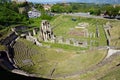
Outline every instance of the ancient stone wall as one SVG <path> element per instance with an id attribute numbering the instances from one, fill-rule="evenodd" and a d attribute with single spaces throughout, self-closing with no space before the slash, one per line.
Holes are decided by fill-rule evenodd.
<path id="1" fill-rule="evenodd" d="M 106 36 L 107 40 L 107 44 L 109 47 L 111 39 L 110 33 L 110 30 L 112 27 L 108 21 L 103 27 L 104 27 L 104 29 Z"/>
<path id="2" fill-rule="evenodd" d="M 2 63 L 0 65 L 1 66 L 6 69 L 10 70 L 16 68 L 17 68 L 14 63 L 13 58 L 13 52 L 12 48 L 18 36 L 18 35 L 15 34 L 15 32 L 11 32 L 8 36 L 0 41 L 0 44 L 5 46 L 7 48 L 4 50 L 0 51 L 0 60 L 2 60 Z"/>
<path id="3" fill-rule="evenodd" d="M 76 46 L 86 47 L 87 45 L 87 41 L 80 41 L 73 38 L 66 39 L 61 36 L 56 36 L 55 38 L 55 35 L 54 35 L 50 25 L 48 21 L 47 20 L 43 20 L 41 24 L 40 31 L 40 35 L 42 36 L 40 36 L 44 42 L 45 41 L 55 43 L 66 44 Z M 89 34 L 87 33 L 83 35 L 87 36 Z M 86 30 L 86 32 L 87 32 L 87 31 Z"/>
<path id="4" fill-rule="evenodd" d="M 54 35 L 50 25 L 48 21 L 47 20 L 43 20 L 41 24 L 40 31 L 41 39 L 42 37 L 43 41 L 46 41 L 54 39 Z"/>
<path id="5" fill-rule="evenodd" d="M 38 39 L 32 36 L 26 36 L 26 39 L 39 46 L 42 46 L 42 43 L 41 43 L 37 40 Z"/>
<path id="6" fill-rule="evenodd" d="M 16 32 L 13 32 L 11 33 L 5 38 L 0 41 L 1 46 L 2 45 L 7 45 L 5 46 L 12 44 L 10 43 L 15 41 L 15 39 L 19 36 L 14 33 Z"/>
<path id="7" fill-rule="evenodd" d="M 72 38 L 66 38 L 66 39 L 61 36 L 57 36 L 54 40 L 55 41 L 51 43 L 57 43 L 70 45 L 74 46 L 87 47 L 88 45 L 88 44 L 87 40 L 79 40 Z"/>

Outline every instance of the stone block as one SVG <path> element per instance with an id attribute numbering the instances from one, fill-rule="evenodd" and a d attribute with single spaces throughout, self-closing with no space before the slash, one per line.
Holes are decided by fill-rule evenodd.
<path id="1" fill-rule="evenodd" d="M 68 39 L 67 38 L 65 43 L 70 45 L 70 40 Z"/>

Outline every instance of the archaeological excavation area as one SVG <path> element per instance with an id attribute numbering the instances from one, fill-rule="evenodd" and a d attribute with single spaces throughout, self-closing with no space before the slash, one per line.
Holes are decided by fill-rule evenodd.
<path id="1" fill-rule="evenodd" d="M 12 27 L 10 31 L 11 34 L 5 38 L 4 38 L 0 41 L 1 45 L 4 45 L 3 49 L 3 51 L 6 51 L 6 54 L 9 54 L 9 47 L 13 49 L 14 55 L 8 57 L 12 59 L 7 60 L 8 63 L 10 62 L 10 64 L 5 64 L 6 65 L 11 65 L 7 68 L 11 69 L 12 72 L 24 75 L 31 76 L 40 77 L 49 79 L 62 80 L 79 80 L 77 79 L 84 80 L 101 80 L 106 76 L 112 75 L 110 73 L 110 72 L 119 70 L 120 50 L 120 35 L 119 37 L 120 30 L 118 30 L 120 24 L 119 21 L 115 20 L 91 18 L 80 17 L 76 16 L 62 15 L 57 15 L 57 17 L 56 18 L 49 21 L 47 20 L 41 20 L 38 27 L 32 27 L 20 26 L 22 25 Z M 5 45 L 6 47 L 7 45 L 7 50 L 4 50 Z M 2 59 L 1 56 L 0 59 Z M 113 79 L 112 76 L 111 79 Z"/>

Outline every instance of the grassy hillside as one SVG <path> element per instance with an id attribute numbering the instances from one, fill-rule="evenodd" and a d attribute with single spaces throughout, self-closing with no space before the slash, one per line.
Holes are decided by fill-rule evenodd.
<path id="1" fill-rule="evenodd" d="M 17 41 L 14 47 L 15 51 L 15 60 L 18 66 L 22 69 L 28 71 L 28 72 L 38 74 L 36 75 L 44 77 L 48 77 L 50 78 L 51 76 L 56 77 L 69 75 L 73 74 L 82 70 L 84 70 L 95 65 L 101 61 L 105 56 L 106 55 L 106 51 L 105 50 L 101 50 L 97 51 L 98 50 L 88 51 L 90 50 L 86 51 L 82 50 L 77 51 L 73 50 L 68 50 L 60 48 L 45 47 L 39 47 L 35 45 L 30 42 L 23 39 L 21 39 Z M 25 63 L 26 60 L 28 60 L 29 61 Z M 53 74 L 53 72 L 54 68 L 55 70 Z"/>
<path id="2" fill-rule="evenodd" d="M 98 80 L 96 79 L 104 80 L 115 79 L 119 79 L 119 65 L 117 69 L 117 66 L 115 66 L 119 64 L 119 59 L 120 61 L 119 55 L 116 55 L 107 60 L 107 62 L 103 62 L 101 66 L 100 65 L 96 66 L 105 56 L 106 55 L 106 51 L 104 50 L 80 51 L 79 52 L 77 51 L 71 50 L 71 51 L 64 49 L 47 47 L 47 46 L 43 48 L 42 47 L 38 47 L 30 42 L 23 39 L 19 39 L 21 40 L 18 40 L 14 47 L 15 49 L 15 61 L 17 61 L 17 65 L 22 69 L 28 71 L 28 72 L 37 74 L 39 76 L 46 77 L 50 77 L 52 73 L 52 76 L 53 77 L 62 77 L 72 75 L 72 74 L 77 76 L 73 77 L 75 76 L 68 77 L 70 78 L 65 78 L 65 80 L 76 80 L 80 79 L 85 80 Z M 31 62 L 25 63 L 23 63 L 24 60 L 28 60 L 26 59 L 30 59 L 33 64 L 29 63 Z M 86 69 L 89 71 L 80 75 L 78 74 L 82 71 L 86 70 Z M 63 78 L 59 78 L 56 80 L 64 80 Z M 55 70 L 53 74 L 52 72 L 53 70 L 54 68 Z M 90 67 L 93 67 L 93 70 L 91 71 L 92 68 Z M 89 68 L 91 69 L 88 69 Z"/>
<path id="3" fill-rule="evenodd" d="M 78 79 L 83 80 L 115 80 L 113 79 L 119 80 L 119 75 L 120 77 L 119 70 L 119 66 L 116 66 L 119 64 L 120 58 L 119 59 L 120 55 L 115 55 L 113 56 L 106 61 L 105 62 L 101 62 L 100 64 L 93 67 L 94 68 L 89 70 L 83 74 L 72 76 L 68 78 L 62 79 L 64 78 L 55 79 L 58 80 L 80 80 Z"/>
<path id="4" fill-rule="evenodd" d="M 111 71 L 107 74 L 98 80 L 119 80 L 120 78 L 120 67 L 119 67 L 117 68 L 116 68 Z"/>
<path id="5" fill-rule="evenodd" d="M 14 47 L 15 49 L 15 61 L 16 61 L 18 66 L 22 69 L 31 73 L 34 73 L 38 75 L 36 76 L 48 77 L 50 78 L 52 74 L 52 77 L 63 77 L 68 76 L 70 77 L 63 79 L 65 78 L 59 78 L 55 80 L 79 80 L 77 79 L 84 80 L 105 80 L 116 79 L 114 78 L 119 79 L 119 65 L 117 69 L 117 65 L 118 65 L 120 60 L 119 55 L 115 55 L 111 57 L 107 61 L 103 62 L 99 65 L 98 64 L 106 55 L 106 51 L 104 50 L 97 50 L 79 51 L 80 52 L 72 50 L 71 51 L 64 49 L 47 47 L 47 46 L 43 48 L 35 45 L 30 42 L 23 39 L 19 39 L 21 40 L 18 40 Z M 30 62 L 24 63 L 25 60 L 30 60 Z M 82 71 L 86 70 L 84 71 L 88 70 L 87 72 L 82 74 Z M 54 72 L 52 71 L 55 70 Z M 80 74 L 81 72 L 81 75 L 78 74 Z M 32 61 L 32 65 L 31 63 Z"/>

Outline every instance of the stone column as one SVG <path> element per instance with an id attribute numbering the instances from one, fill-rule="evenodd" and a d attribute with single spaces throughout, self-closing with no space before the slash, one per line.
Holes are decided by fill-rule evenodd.
<path id="1" fill-rule="evenodd" d="M 58 40 L 58 43 L 63 43 L 63 38 L 61 36 Z"/>
<path id="2" fill-rule="evenodd" d="M 70 46 L 70 40 L 68 39 L 66 39 L 66 44 L 69 44 Z"/>
<path id="3" fill-rule="evenodd" d="M 28 35 L 31 36 L 32 36 L 30 31 L 29 33 L 28 31 Z"/>
<path id="4" fill-rule="evenodd" d="M 47 33 L 45 33 L 44 40 L 47 41 Z"/>
<path id="5" fill-rule="evenodd" d="M 36 31 L 37 30 L 33 29 L 33 35 L 36 35 Z"/>
<path id="6" fill-rule="evenodd" d="M 92 33 L 90 33 L 90 38 L 92 38 Z"/>
<path id="7" fill-rule="evenodd" d="M 100 36 L 99 29 L 100 28 L 96 27 L 96 36 L 99 37 Z"/>
<path id="8" fill-rule="evenodd" d="M 87 41 L 84 41 L 83 43 L 83 47 L 87 47 L 88 43 L 87 45 Z"/>
<path id="9" fill-rule="evenodd" d="M 75 46 L 79 46 L 79 42 L 77 40 L 73 40 L 73 45 Z"/>
<path id="10" fill-rule="evenodd" d="M 91 48 L 93 44 L 93 40 L 90 40 L 90 46 Z"/>

